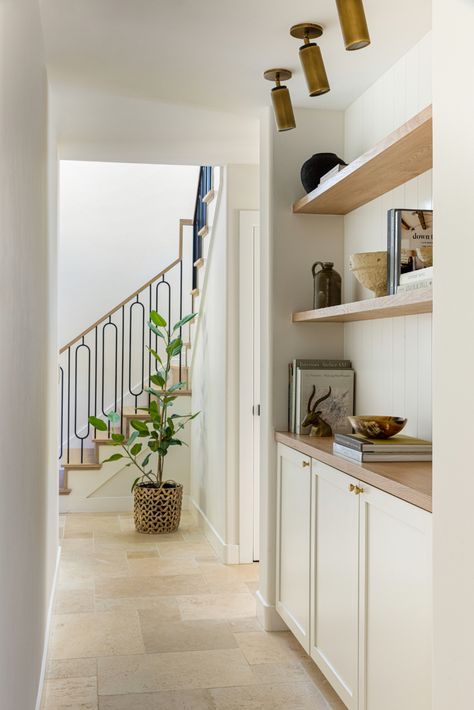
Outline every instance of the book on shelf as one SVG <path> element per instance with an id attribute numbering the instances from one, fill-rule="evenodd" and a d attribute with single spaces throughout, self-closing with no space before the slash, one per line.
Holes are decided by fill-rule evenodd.
<path id="1" fill-rule="evenodd" d="M 368 452 L 360 451 L 335 443 L 333 445 L 333 453 L 346 459 L 352 461 L 359 463 L 380 462 L 428 462 L 432 460 L 432 455 L 431 451 L 421 452 L 395 452 L 391 453 L 378 451 L 374 452 Z"/>
<path id="2" fill-rule="evenodd" d="M 288 427 L 291 432 L 296 432 L 296 403 L 297 393 L 296 389 L 297 381 L 297 370 L 330 370 L 351 369 L 351 361 L 346 359 L 327 359 L 315 358 L 311 359 L 299 358 L 295 358 L 289 365 L 289 397 L 288 420 Z"/>
<path id="3" fill-rule="evenodd" d="M 419 438 L 403 435 L 399 435 L 386 439 L 369 438 L 357 433 L 349 434 L 344 434 L 336 433 L 335 438 L 335 444 L 363 453 L 375 452 L 384 453 L 415 453 L 430 453 L 432 450 L 432 442 Z"/>
<path id="4" fill-rule="evenodd" d="M 425 279 L 421 281 L 416 281 L 400 285 L 397 288 L 397 293 L 403 293 L 410 292 L 421 289 L 430 288 L 432 287 L 432 280 L 430 277 L 429 279 Z"/>
<path id="5" fill-rule="evenodd" d="M 321 413 L 321 418 L 330 425 L 333 431 L 350 431 L 350 426 L 347 416 L 353 413 L 354 393 L 354 371 L 350 368 L 335 367 L 331 368 L 313 368 L 297 367 L 294 394 L 294 432 L 298 434 L 310 434 L 311 424 L 303 426 L 310 403 L 313 410 L 319 399 L 321 400 L 316 409 Z"/>
<path id="6" fill-rule="evenodd" d="M 339 164 L 335 166 L 321 177 L 320 180 L 319 185 L 321 185 L 339 173 L 342 169 L 346 167 L 346 165 L 344 164 Z"/>
<path id="7" fill-rule="evenodd" d="M 421 282 L 427 280 L 432 280 L 433 276 L 433 266 L 428 267 L 412 271 L 410 271 L 400 274 L 399 285 L 411 284 L 412 283 Z"/>

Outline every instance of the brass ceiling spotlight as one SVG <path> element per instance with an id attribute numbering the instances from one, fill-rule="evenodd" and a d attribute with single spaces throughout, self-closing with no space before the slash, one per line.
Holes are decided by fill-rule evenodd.
<path id="1" fill-rule="evenodd" d="M 276 124 L 278 131 L 286 131 L 295 128 L 296 124 L 289 92 L 287 86 L 282 86 L 280 82 L 291 78 L 292 72 L 286 69 L 276 68 L 278 69 L 270 69 L 264 72 L 264 78 L 270 81 L 276 82 L 276 86 L 272 88 L 271 95 Z"/>
<path id="2" fill-rule="evenodd" d="M 320 25 L 308 22 L 294 25 L 290 30 L 290 33 L 293 37 L 304 40 L 304 44 L 300 47 L 299 51 L 300 59 L 307 83 L 310 96 L 318 96 L 328 92 L 330 88 L 321 52 L 320 47 L 314 42 L 309 40 L 319 37 L 323 34 L 323 29 Z"/>
<path id="3" fill-rule="evenodd" d="M 363 48 L 370 44 L 370 38 L 362 0 L 336 0 L 338 13 L 346 50 L 355 50 Z"/>

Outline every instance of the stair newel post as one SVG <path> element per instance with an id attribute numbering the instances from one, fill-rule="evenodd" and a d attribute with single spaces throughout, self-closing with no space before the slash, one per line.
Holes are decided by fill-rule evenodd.
<path id="1" fill-rule="evenodd" d="M 66 444 L 67 450 L 67 454 L 66 458 L 68 464 L 70 461 L 70 369 L 71 357 L 70 346 L 67 349 L 67 439 Z"/>
<path id="2" fill-rule="evenodd" d="M 121 393 L 120 424 L 120 433 L 123 434 L 123 418 L 124 396 L 124 344 L 125 322 L 125 307 L 124 304 L 121 308 Z"/>

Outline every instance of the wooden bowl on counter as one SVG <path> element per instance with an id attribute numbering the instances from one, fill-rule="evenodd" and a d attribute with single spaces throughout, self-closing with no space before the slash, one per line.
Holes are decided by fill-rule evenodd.
<path id="1" fill-rule="evenodd" d="M 399 433 L 403 429 L 407 422 L 406 418 L 390 416 L 355 415 L 347 417 L 355 433 L 362 435 L 368 438 L 372 438 L 387 439 Z"/>

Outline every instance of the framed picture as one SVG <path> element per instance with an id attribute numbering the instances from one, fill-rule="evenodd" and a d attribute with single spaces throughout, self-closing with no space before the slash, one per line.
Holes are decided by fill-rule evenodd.
<path id="1" fill-rule="evenodd" d="M 389 294 L 397 293 L 401 275 L 413 272 L 420 271 L 420 278 L 424 277 L 421 270 L 433 267 L 433 210 L 391 209 L 388 213 L 388 233 L 387 240 L 388 262 L 388 279 L 387 290 Z"/>
<path id="2" fill-rule="evenodd" d="M 295 431 L 299 434 L 309 434 L 312 425 L 303 426 L 309 412 L 311 405 L 321 412 L 322 419 L 331 426 L 333 433 L 350 433 L 352 429 L 347 416 L 353 414 L 354 408 L 354 371 L 350 369 L 298 369 L 296 380 L 296 422 Z"/>

